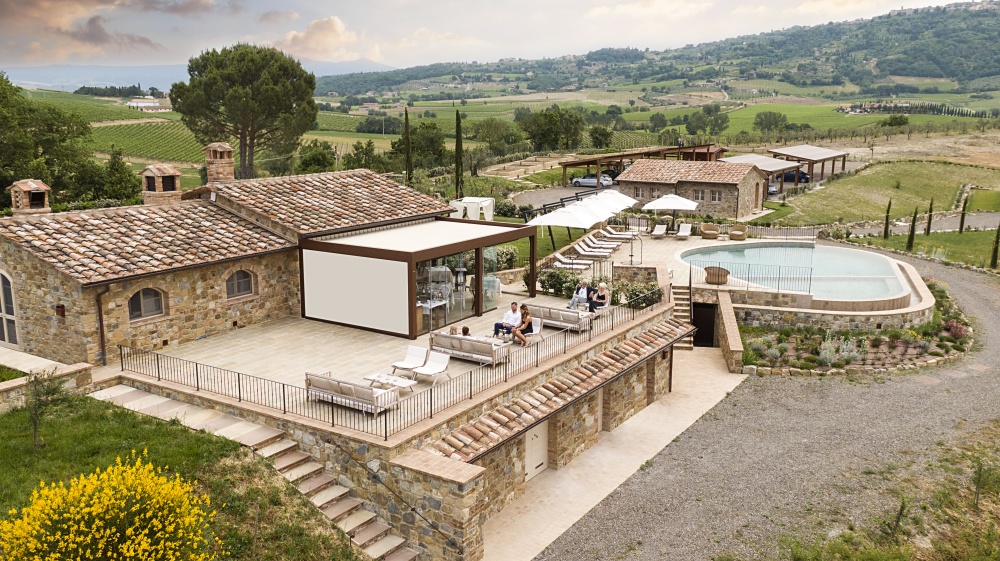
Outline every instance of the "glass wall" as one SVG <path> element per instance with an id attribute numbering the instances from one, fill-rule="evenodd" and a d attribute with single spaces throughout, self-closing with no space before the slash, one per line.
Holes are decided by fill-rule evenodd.
<path id="1" fill-rule="evenodd" d="M 498 304 L 500 288 L 500 283 L 499 279 L 496 275 L 498 268 L 498 255 L 497 246 L 490 246 L 483 249 L 483 264 L 484 276 L 482 284 L 483 289 L 483 309 L 484 313 L 497 308 Z"/>
<path id="2" fill-rule="evenodd" d="M 432 330 L 437 330 L 475 315 L 474 294 L 469 283 L 475 271 L 475 251 L 467 251 L 440 258 L 419 262 L 417 266 L 417 293 L 418 333 L 424 334 Z"/>

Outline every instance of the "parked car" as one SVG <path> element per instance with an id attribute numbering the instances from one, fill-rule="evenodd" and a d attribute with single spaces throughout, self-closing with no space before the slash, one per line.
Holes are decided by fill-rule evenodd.
<path id="1" fill-rule="evenodd" d="M 587 174 L 579 178 L 574 179 L 571 184 L 575 187 L 597 187 L 597 178 L 596 174 Z M 611 187 L 613 182 L 612 178 L 607 175 L 602 174 L 600 179 L 602 187 Z"/>
<path id="2" fill-rule="evenodd" d="M 783 175 L 785 182 L 795 182 L 796 171 L 786 171 Z M 810 183 L 810 178 L 807 172 L 798 172 L 799 179 L 798 183 Z"/>
<path id="3" fill-rule="evenodd" d="M 616 170 L 612 169 L 606 169 L 601 171 L 601 173 L 608 176 L 613 180 L 615 180 L 619 174 L 621 173 Z"/>
<path id="4" fill-rule="evenodd" d="M 775 195 L 779 193 L 779 184 L 772 183 L 768 185 L 768 195 Z"/>

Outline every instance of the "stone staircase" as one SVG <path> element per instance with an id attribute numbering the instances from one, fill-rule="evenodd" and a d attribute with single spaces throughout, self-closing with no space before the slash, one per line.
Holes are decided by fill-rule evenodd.
<path id="1" fill-rule="evenodd" d="M 674 317 L 686 323 L 691 323 L 691 294 L 687 286 L 671 285 L 671 294 L 672 300 L 675 304 L 673 312 Z M 693 350 L 693 336 L 689 335 L 676 343 L 673 348 L 677 350 Z"/>
<path id="2" fill-rule="evenodd" d="M 276 470 L 305 496 L 329 519 L 352 539 L 353 543 L 372 559 L 378 561 L 413 561 L 420 553 L 407 547 L 404 539 L 390 533 L 390 527 L 374 513 L 364 508 L 362 501 L 349 496 L 349 489 L 341 484 L 307 453 L 301 451 L 297 442 L 288 438 L 284 431 L 250 422 L 233 416 L 156 395 L 124 385 L 118 385 L 89 394 L 93 398 L 113 403 L 134 411 L 166 420 L 176 419 L 189 428 L 206 431 L 238 442 L 250 448 L 258 455 L 272 462 Z"/>

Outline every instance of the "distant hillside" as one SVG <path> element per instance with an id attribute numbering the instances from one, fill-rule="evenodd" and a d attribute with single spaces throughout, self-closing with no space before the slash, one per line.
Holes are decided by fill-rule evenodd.
<path id="1" fill-rule="evenodd" d="M 443 63 L 383 72 L 320 77 L 317 82 L 317 93 L 336 92 L 343 96 L 402 89 L 424 89 L 450 83 L 493 82 L 499 85 L 525 83 L 530 90 L 550 90 L 578 87 L 608 87 L 682 79 L 694 82 L 722 78 L 773 79 L 801 86 L 837 86 L 850 82 L 862 88 L 862 93 L 875 94 L 904 92 L 916 87 L 896 84 L 888 76 L 948 78 L 963 84 L 1000 75 L 1000 0 L 986 0 L 918 10 L 902 10 L 872 19 L 793 28 L 659 52 L 633 49 L 601 49 L 584 55 L 538 60 L 505 59 L 494 63 Z M 454 97 L 476 97 L 476 92 L 458 93 Z"/>

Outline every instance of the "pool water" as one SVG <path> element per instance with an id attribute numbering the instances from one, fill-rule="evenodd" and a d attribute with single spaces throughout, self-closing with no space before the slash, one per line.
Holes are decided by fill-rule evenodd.
<path id="1" fill-rule="evenodd" d="M 711 248 L 687 252 L 682 257 L 684 261 L 698 266 L 717 265 L 730 270 L 730 276 L 758 285 L 779 289 L 805 291 L 812 293 L 815 298 L 826 300 L 861 300 L 885 298 L 901 294 L 903 289 L 893 263 L 887 258 L 874 253 L 839 247 L 792 244 L 769 244 Z"/>

